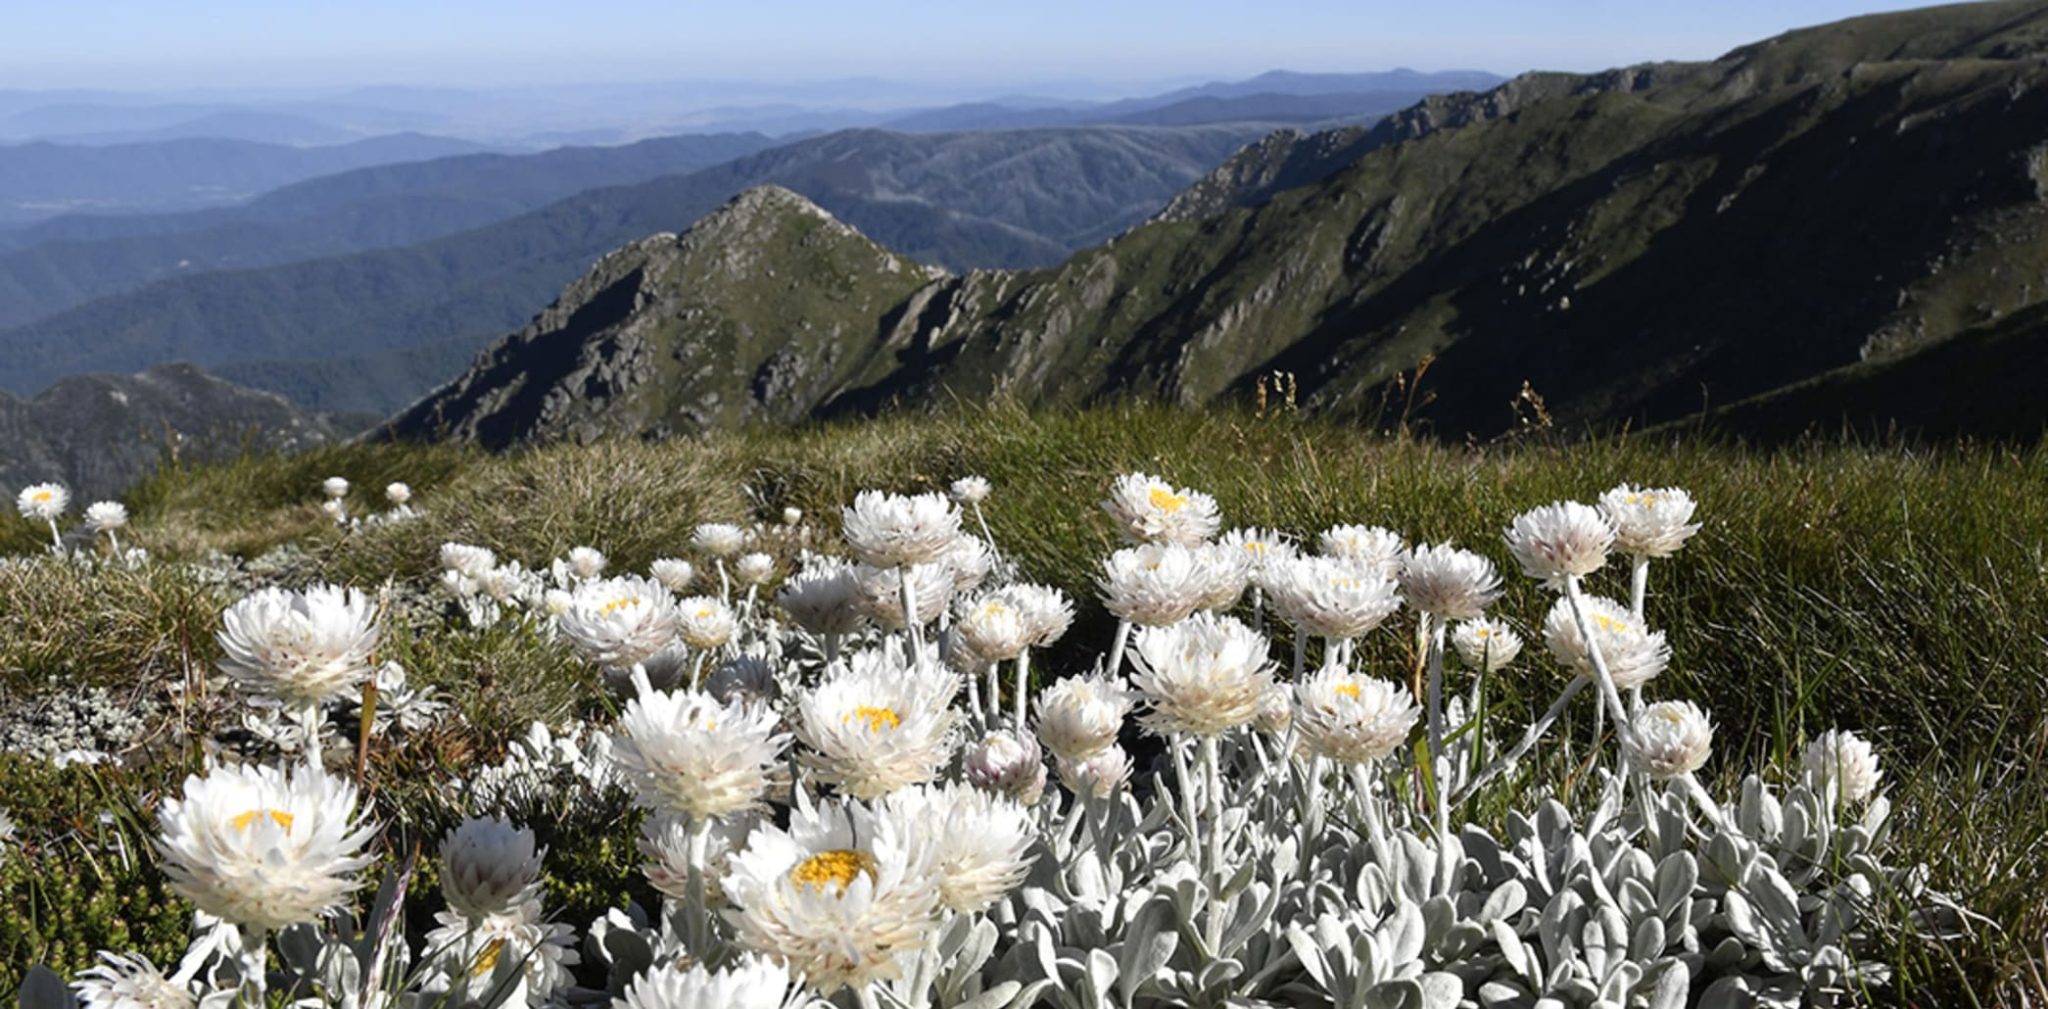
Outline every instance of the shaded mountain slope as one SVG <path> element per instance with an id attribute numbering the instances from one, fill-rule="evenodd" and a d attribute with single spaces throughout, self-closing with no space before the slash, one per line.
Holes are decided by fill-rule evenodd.
<path id="1" fill-rule="evenodd" d="M 331 441 L 337 434 L 325 419 L 306 415 L 275 394 L 240 388 L 189 365 L 166 365 L 132 375 L 91 374 L 68 377 L 27 401 L 0 392 L 0 492 L 9 497 L 26 484 L 54 480 L 69 486 L 80 507 L 94 498 L 113 496 L 154 469 L 167 452 L 186 462 L 221 458 L 246 450 L 294 450 Z"/>
<path id="2" fill-rule="evenodd" d="M 871 362 L 834 391 L 774 409 L 810 417 L 994 395 L 1053 405 L 1135 396 L 1194 406 L 1246 399 L 1258 374 L 1292 372 L 1308 407 L 1375 421 L 1395 378 L 1428 360 L 1412 419 L 1446 437 L 1489 436 L 1511 428 L 1525 382 L 1559 423 L 1573 428 L 1662 423 L 1797 385 L 1853 365 L 1907 359 L 2044 300 L 2048 244 L 2048 4 L 2032 2 L 1967 5 L 1863 18 L 1788 34 L 1705 63 L 1647 65 L 1591 75 L 1529 74 L 1490 92 L 1432 99 L 1329 147 L 1354 157 L 1314 181 L 1258 198 L 1263 187 L 1330 167 L 1304 140 L 1269 142 L 1270 163 L 1249 156 L 1207 197 L 1216 212 L 1169 214 L 1045 271 L 974 271 L 927 285 L 879 318 L 810 318 L 856 334 L 879 322 L 878 338 L 839 350 Z M 1969 398 L 1960 385 L 1928 394 Z"/>

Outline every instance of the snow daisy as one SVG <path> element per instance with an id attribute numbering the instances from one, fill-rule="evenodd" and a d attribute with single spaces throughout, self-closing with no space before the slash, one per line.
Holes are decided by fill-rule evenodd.
<path id="1" fill-rule="evenodd" d="M 205 777 L 187 776 L 181 797 L 165 799 L 158 813 L 163 868 L 171 888 L 204 912 L 234 925 L 267 931 L 313 921 L 342 904 L 361 884 L 354 874 L 373 860 L 362 851 L 376 830 L 356 818 L 354 786 L 310 763 L 290 775 L 278 767 L 214 767 Z"/>

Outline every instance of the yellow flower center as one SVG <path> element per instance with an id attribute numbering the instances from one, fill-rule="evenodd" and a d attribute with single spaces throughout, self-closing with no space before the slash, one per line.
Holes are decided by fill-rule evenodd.
<path id="1" fill-rule="evenodd" d="M 856 707 L 842 719 L 843 724 L 859 720 L 866 722 L 869 732 L 877 732 L 886 727 L 892 729 L 898 727 L 901 722 L 899 715 L 890 707 L 863 706 Z"/>
<path id="2" fill-rule="evenodd" d="M 1656 716 L 1669 723 L 1677 724 L 1683 721 L 1683 715 L 1680 711 L 1672 709 L 1663 709 L 1655 712 Z"/>
<path id="3" fill-rule="evenodd" d="M 53 495 L 50 491 L 45 490 L 37 491 L 32 494 L 32 500 L 39 502 L 47 502 L 51 500 Z"/>
<path id="4" fill-rule="evenodd" d="M 1174 493 L 1171 489 L 1160 486 L 1155 486 L 1150 489 L 1148 496 L 1149 503 L 1155 509 L 1170 514 L 1175 513 L 1187 504 L 1189 499 L 1185 496 Z"/>
<path id="5" fill-rule="evenodd" d="M 1488 639 L 1493 636 L 1493 632 L 1489 629 L 1479 629 L 1475 631 L 1475 637 L 1482 640 Z"/>
<path id="6" fill-rule="evenodd" d="M 824 893 L 829 887 L 835 896 L 843 893 L 858 874 L 865 873 L 872 878 L 875 871 L 874 859 L 863 851 L 839 849 L 820 852 L 798 863 L 789 873 L 789 880 L 797 886 Z"/>
<path id="7" fill-rule="evenodd" d="M 712 617 L 713 611 L 708 608 L 702 608 L 696 612 L 696 619 L 708 619 Z"/>
<path id="8" fill-rule="evenodd" d="M 267 809 L 251 809 L 231 818 L 230 825 L 238 831 L 247 829 L 260 815 L 266 815 L 279 826 L 287 831 L 291 829 L 294 819 L 292 814 L 283 810 Z"/>
<path id="9" fill-rule="evenodd" d="M 1652 505 L 1657 501 L 1658 495 L 1651 493 L 1639 493 L 1631 493 L 1626 498 L 1627 503 L 1633 505 L 1647 506 Z"/>
<path id="10" fill-rule="evenodd" d="M 610 616 L 622 609 L 637 607 L 641 601 L 638 597 L 628 596 L 614 599 L 607 602 L 599 611 L 601 616 Z"/>
<path id="11" fill-rule="evenodd" d="M 1243 544 L 1245 550 L 1254 553 L 1264 553 L 1268 548 L 1266 544 L 1255 541 L 1248 541 Z"/>
<path id="12" fill-rule="evenodd" d="M 1355 700 L 1359 699 L 1361 691 L 1359 685 L 1354 682 L 1345 682 L 1335 687 L 1333 692 L 1338 695 Z"/>
<path id="13" fill-rule="evenodd" d="M 1607 631 L 1619 633 L 1628 630 L 1628 625 L 1625 621 L 1602 614 L 1595 614 L 1592 621 L 1600 628 Z"/>
<path id="14" fill-rule="evenodd" d="M 481 977 L 492 971 L 499 961 L 505 942 L 504 938 L 494 938 L 478 954 L 472 967 L 472 977 Z"/>

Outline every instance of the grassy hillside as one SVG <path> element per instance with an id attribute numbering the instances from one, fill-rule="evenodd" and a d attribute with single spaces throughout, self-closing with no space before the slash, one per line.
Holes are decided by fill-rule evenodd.
<path id="1" fill-rule="evenodd" d="M 2048 743 L 2048 642 L 2039 615 L 2048 611 L 2048 449 L 1927 451 L 1817 444 L 1760 453 L 1679 438 L 1469 449 L 1388 440 L 1288 413 L 1196 415 L 1128 407 L 1053 416 L 994 408 L 931 418 L 650 443 L 618 441 L 491 456 L 460 447 L 357 446 L 165 472 L 129 496 L 138 521 L 130 536 L 153 550 L 158 566 L 96 587 L 38 564 L 0 568 L 0 673 L 14 690 L 54 677 L 148 691 L 212 660 L 213 611 L 234 593 L 169 563 L 219 550 L 263 561 L 241 570 L 294 583 L 322 577 L 373 587 L 390 577 L 430 592 L 441 541 L 478 542 L 531 565 L 586 543 L 607 552 L 615 570 L 640 570 L 655 557 L 686 552 L 690 528 L 702 519 L 775 521 L 785 506 L 800 506 L 828 544 L 839 506 L 861 487 L 926 490 L 975 472 L 995 482 L 987 516 L 997 540 L 1030 577 L 1060 585 L 1081 601 L 1077 626 L 1042 671 L 1062 673 L 1103 647 L 1111 628 L 1089 585 L 1094 561 L 1114 544 L 1097 501 L 1112 474 L 1142 468 L 1215 493 L 1230 525 L 1254 523 L 1310 535 L 1337 521 L 1387 524 L 1421 540 L 1453 539 L 1512 568 L 1499 529 L 1517 511 L 1558 498 L 1589 499 L 1621 480 L 1685 486 L 1698 498 L 1705 531 L 1651 578 L 1651 621 L 1669 631 L 1676 658 L 1658 691 L 1702 702 L 1720 725 L 1711 773 L 1731 780 L 1740 768 L 1796 761 L 1795 741 L 1834 725 L 1878 740 L 1911 854 L 1931 864 L 1936 882 L 1995 924 L 1952 946 L 1902 945 L 1903 997 L 1921 1003 L 2019 987 L 2048 915 L 2048 777 L 2038 755 Z M 423 629 L 401 646 L 416 679 L 459 692 L 475 730 L 438 736 L 428 752 L 388 755 L 398 762 L 492 753 L 525 720 L 593 704 L 586 671 L 556 645 Z M 320 479 L 338 473 L 355 482 L 352 510 L 374 509 L 375 489 L 395 478 L 411 482 L 424 518 L 340 536 L 316 507 Z M 1509 710 L 1542 703 L 1557 684 L 1547 660 L 1534 659 L 1503 678 Z M 1528 630 L 1548 605 L 1536 585 L 1513 575 L 1499 613 Z M 104 600 L 93 634 L 77 635 L 65 602 L 95 592 Z M 1369 647 L 1391 676 L 1411 661 L 1399 634 L 1379 633 Z M 13 551 L 33 552 L 37 531 L 10 516 L 0 524 Z M 1595 592 L 1625 593 L 1624 578 L 1611 569 L 1593 579 Z M 86 915 L 70 933 L 102 936 Z M 3 776 L 29 774 L 0 758 Z"/>

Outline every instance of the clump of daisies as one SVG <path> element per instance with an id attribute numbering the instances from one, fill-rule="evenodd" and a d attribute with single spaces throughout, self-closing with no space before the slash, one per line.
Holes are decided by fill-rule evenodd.
<path id="1" fill-rule="evenodd" d="M 803 521 L 699 525 L 687 547 L 629 574 L 591 545 L 530 569 L 479 544 L 440 545 L 440 584 L 478 627 L 532 637 L 594 666 L 618 695 L 560 726 L 533 724 L 496 762 L 434 787 L 452 827 L 428 853 L 442 904 L 424 937 L 365 897 L 372 862 L 391 855 L 330 746 L 285 747 L 273 761 L 211 762 L 159 807 L 160 847 L 171 887 L 201 911 L 199 942 L 174 968 L 112 952 L 74 982 L 89 1009 L 262 1002 L 271 982 L 306 1009 L 363 1003 L 564 1006 L 607 997 L 622 1008 L 1081 1004 L 1522 1004 L 1593 999 L 1660 1006 L 1690 997 L 1819 1001 L 1880 985 L 1889 914 L 1867 897 L 1938 902 L 1915 871 L 1882 865 L 1888 803 L 1871 743 L 1843 730 L 1816 735 L 1783 785 L 1750 775 L 1734 802 L 1714 798 L 1715 724 L 1707 707 L 1674 697 L 1672 644 L 1644 613 L 1647 563 L 1669 563 L 1700 526 L 1683 490 L 1620 487 L 1593 505 L 1559 501 L 1523 512 L 1493 545 L 1413 540 L 1385 526 L 1345 523 L 1304 538 L 1264 527 L 1225 528 L 1216 498 L 1141 472 L 1114 479 L 1096 517 L 1119 542 L 1095 570 L 1095 598 L 1077 601 L 1003 563 L 981 512 L 992 486 L 965 476 L 940 493 L 860 492 L 841 513 L 845 557 L 797 533 Z M 365 739 L 426 729 L 447 709 L 408 695 L 404 668 L 382 653 L 389 597 L 320 585 L 255 591 L 222 614 L 220 669 L 245 701 L 317 721 L 323 707 L 353 705 Z M 653 906 L 617 905 L 583 930 L 551 911 L 543 838 L 583 836 L 637 861 Z M 1557 690 L 1548 708 L 1529 708 L 1486 695 L 1501 674 Z M 382 892 L 427 900 L 402 856 Z M 1097 642 L 1071 641 L 1096 605 L 1114 622 Z M 1517 570 L 1543 589 L 1533 608 L 1509 583 Z"/>

